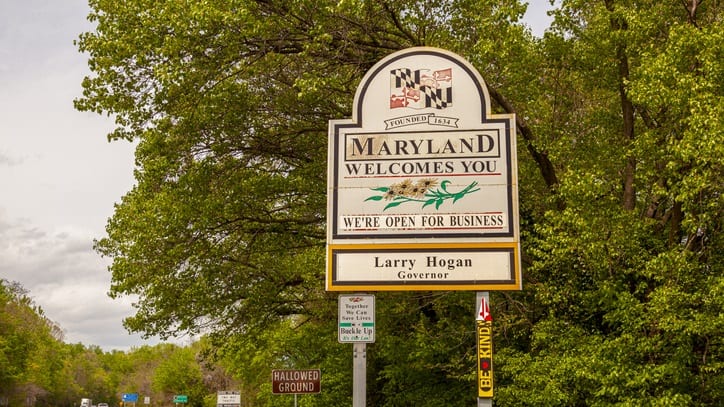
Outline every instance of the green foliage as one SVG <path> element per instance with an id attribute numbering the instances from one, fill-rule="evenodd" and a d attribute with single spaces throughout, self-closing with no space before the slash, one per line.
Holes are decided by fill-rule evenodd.
<path id="1" fill-rule="evenodd" d="M 0 385 L 4 388 L 8 389 L 22 382 L 23 375 L 27 368 L 28 362 L 33 349 L 32 332 L 25 329 L 25 321 L 29 315 L 28 305 L 29 301 L 22 291 L 18 291 L 19 287 L 10 285 L 4 280 L 0 280 L 0 364 L 3 368 L 0 372 Z"/>
<path id="2" fill-rule="evenodd" d="M 571 50 L 573 54 L 560 54 L 555 68 L 581 92 L 570 96 L 594 95 L 581 105 L 572 102 L 570 116 L 583 118 L 583 125 L 567 136 L 560 132 L 568 142 L 550 156 L 567 157 L 556 192 L 566 203 L 564 210 L 548 210 L 527 237 L 526 251 L 531 257 L 527 289 L 535 298 L 529 348 L 504 350 L 496 357 L 499 376 L 498 405 L 714 405 L 724 393 L 721 383 L 722 342 L 715 332 L 721 331 L 721 303 L 718 299 L 722 284 L 721 241 L 721 182 L 708 178 L 708 174 L 722 174 L 721 145 L 707 141 L 710 134 L 721 139 L 722 125 L 716 111 L 721 108 L 721 67 L 720 23 L 712 20 L 701 26 L 715 9 L 698 10 L 698 25 L 687 19 L 680 6 L 641 2 L 634 5 L 606 0 L 591 8 L 589 2 L 565 2 L 556 19 L 561 37 L 548 33 L 548 42 Z M 638 117 L 632 132 L 626 132 L 615 113 L 628 98 Z M 636 192 L 634 206 L 623 205 L 626 183 Z M 634 178 L 621 177 L 632 170 Z M 619 61 L 618 67 L 605 61 Z"/>
<path id="3" fill-rule="evenodd" d="M 195 360 L 195 351 L 191 348 L 184 348 L 175 350 L 165 359 L 161 360 L 154 370 L 152 385 L 152 389 L 158 392 L 169 395 L 164 399 L 172 398 L 174 395 L 183 394 L 188 396 L 190 406 L 203 406 L 201 402 L 205 394 L 203 386 L 202 372 Z"/>
<path id="4" fill-rule="evenodd" d="M 39 405 L 51 405 L 54 401 L 59 402 L 65 401 L 64 395 L 60 390 L 65 382 L 63 367 L 65 356 L 63 348 L 55 336 L 60 329 L 43 315 L 43 311 L 35 305 L 25 290 L 20 285 L 0 278 L 0 395 L 12 405 L 31 398 Z"/>
<path id="5" fill-rule="evenodd" d="M 105 352 L 95 345 L 65 344 L 57 334 L 61 329 L 45 318 L 41 309 L 36 307 L 20 285 L 0 279 L 0 398 L 11 406 L 50 406 L 77 407 L 81 398 L 91 398 L 95 403 L 104 402 L 116 407 L 120 401 L 120 394 L 134 392 L 151 398 L 151 407 L 167 405 L 175 394 L 188 394 L 190 406 L 215 406 L 217 391 L 239 389 L 240 385 L 232 378 L 228 368 L 229 360 L 214 361 L 207 358 L 209 341 L 203 339 L 184 347 L 168 344 L 136 348 L 126 352 L 116 351 Z"/>
<path id="6" fill-rule="evenodd" d="M 376 301 L 377 313 L 376 343 L 368 350 L 369 368 L 373 370 L 375 379 L 373 383 L 368 383 L 369 404 L 387 406 L 408 405 L 431 406 L 437 405 L 454 406 L 475 405 L 474 369 L 476 354 L 474 345 L 475 335 L 472 306 L 475 301 L 473 293 L 437 293 L 421 292 L 414 295 L 394 293 L 379 294 Z"/>
<path id="7" fill-rule="evenodd" d="M 273 368 L 323 368 L 323 395 L 302 398 L 302 405 L 348 405 L 351 392 L 351 349 L 335 342 L 336 297 L 324 292 L 327 121 L 350 116 L 355 88 L 370 66 L 393 51 L 417 45 L 439 46 L 461 54 L 475 65 L 485 78 L 495 111 L 517 114 L 524 292 L 492 294 L 495 340 L 496 406 L 714 405 L 724 397 L 723 344 L 723 198 L 722 8 L 719 2 L 664 2 L 648 0 L 563 0 L 554 11 L 554 27 L 541 38 L 533 38 L 519 20 L 526 7 L 519 1 L 269 1 L 229 0 L 209 2 L 93 0 L 91 4 L 96 31 L 80 35 L 78 49 L 88 53 L 93 75 L 83 82 L 84 96 L 76 101 L 77 109 L 115 115 L 118 126 L 109 138 L 137 140 L 137 186 L 123 197 L 95 249 L 112 259 L 112 296 L 139 295 L 137 314 L 124 321 L 130 330 L 164 337 L 188 333 L 208 333 L 208 350 L 238 378 L 247 405 L 280 405 L 291 401 L 270 394 L 269 374 Z M 386 293 L 378 295 L 378 341 L 368 349 L 368 396 L 376 406 L 473 404 L 475 345 L 471 293 Z M 191 353 L 167 357 L 158 374 L 159 390 L 168 391 L 174 366 L 188 365 Z M 188 381 L 198 383 L 198 371 L 190 369 Z"/>

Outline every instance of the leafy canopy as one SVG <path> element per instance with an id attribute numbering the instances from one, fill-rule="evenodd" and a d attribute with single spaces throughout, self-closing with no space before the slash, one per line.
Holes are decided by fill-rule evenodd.
<path id="1" fill-rule="evenodd" d="M 138 295 L 137 313 L 124 322 L 130 330 L 164 337 L 191 332 L 209 334 L 221 355 L 240 360 L 237 373 L 265 405 L 272 405 L 266 380 L 271 367 L 324 367 L 331 393 L 308 403 L 348 404 L 350 368 L 335 337 L 336 298 L 323 290 L 326 195 L 326 136 L 328 120 L 349 117 L 355 89 L 367 69 L 394 50 L 423 45 L 445 48 L 464 56 L 482 72 L 497 111 L 516 113 L 525 282 L 522 293 L 494 293 L 496 405 L 713 405 L 724 396 L 722 241 L 724 153 L 722 127 L 722 10 L 719 2 L 664 2 L 645 0 L 564 0 L 553 10 L 554 24 L 543 38 L 534 38 L 519 21 L 526 8 L 519 0 L 493 1 L 274 1 L 94 0 L 90 2 L 96 30 L 80 35 L 78 49 L 88 53 L 92 75 L 85 79 L 77 109 L 114 115 L 118 127 L 108 137 L 136 141 L 136 186 L 124 196 L 107 225 L 107 235 L 96 242 L 98 252 L 113 259 L 111 296 Z M 370 347 L 368 383 L 376 405 L 469 405 L 474 398 L 475 347 L 472 293 L 418 293 L 378 294 L 379 341 Z"/>

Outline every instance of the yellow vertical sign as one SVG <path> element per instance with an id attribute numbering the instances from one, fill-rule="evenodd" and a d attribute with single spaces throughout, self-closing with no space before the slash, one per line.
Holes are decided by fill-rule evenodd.
<path id="1" fill-rule="evenodd" d="M 478 319 L 476 322 L 476 328 L 478 344 L 477 358 L 478 386 L 478 398 L 493 398 L 493 379 L 492 356 L 492 320 L 482 320 Z"/>

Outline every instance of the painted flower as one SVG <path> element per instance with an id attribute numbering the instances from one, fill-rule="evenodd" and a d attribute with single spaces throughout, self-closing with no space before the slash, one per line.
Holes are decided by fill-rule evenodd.
<path id="1" fill-rule="evenodd" d="M 430 178 L 420 179 L 414 185 L 410 178 L 388 187 L 382 186 L 371 189 L 383 193 L 380 195 L 374 195 L 365 199 L 365 201 L 382 201 L 380 200 L 393 201 L 385 205 L 384 210 L 395 207 L 407 202 L 414 202 L 421 203 L 423 209 L 428 206 L 434 205 L 435 209 L 439 209 L 446 200 L 450 200 L 454 203 L 468 194 L 476 192 L 480 190 L 476 180 L 463 189 L 457 192 L 451 192 L 447 190 L 447 186 L 452 182 L 445 180 L 440 183 L 438 188 L 433 189 L 439 185 L 437 179 Z"/>

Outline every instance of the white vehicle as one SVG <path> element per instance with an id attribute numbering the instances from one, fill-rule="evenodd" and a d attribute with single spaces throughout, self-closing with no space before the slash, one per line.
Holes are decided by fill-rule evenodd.
<path id="1" fill-rule="evenodd" d="M 87 398 L 82 398 L 81 400 L 80 407 L 92 407 L 92 400 Z"/>
<path id="2" fill-rule="evenodd" d="M 99 403 L 98 402 L 97 407 L 108 407 L 110 406 L 106 403 Z"/>

